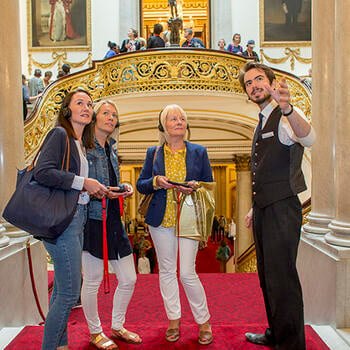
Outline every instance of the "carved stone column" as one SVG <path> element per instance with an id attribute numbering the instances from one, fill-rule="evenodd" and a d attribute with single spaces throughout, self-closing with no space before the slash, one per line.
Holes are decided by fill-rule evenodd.
<path id="1" fill-rule="evenodd" d="M 127 33 L 130 28 L 133 28 L 139 31 L 140 11 L 139 4 L 139 0 L 130 0 L 126 1 L 119 1 L 119 13 L 115 15 L 119 16 L 119 43 L 122 43 L 123 40 L 127 38 Z M 138 34 L 142 37 L 142 32 Z M 123 21 L 122 18 L 128 19 Z"/>
<path id="2" fill-rule="evenodd" d="M 211 1 L 211 29 L 212 33 L 211 40 L 211 48 L 215 49 L 219 48 L 217 44 L 219 39 L 225 39 L 227 46 L 231 42 L 233 30 L 232 23 L 232 14 L 233 2 L 230 0 L 222 0 L 218 1 Z"/>
<path id="3" fill-rule="evenodd" d="M 251 174 L 251 170 L 250 166 L 251 158 L 249 155 L 235 155 L 234 160 L 236 167 L 237 176 L 236 197 L 237 222 L 236 223 L 236 234 L 235 255 L 237 260 L 251 245 L 254 241 L 252 231 L 245 227 L 245 223 L 244 220 L 246 215 L 250 209 L 252 204 L 252 193 Z"/>
<path id="4" fill-rule="evenodd" d="M 334 55 L 334 46 L 338 40 L 334 41 L 334 31 L 335 13 L 334 0 L 330 0 L 326 2 L 317 2 L 313 3 L 313 30 L 312 34 L 313 40 L 313 56 L 318 58 L 313 60 L 312 69 L 312 123 L 317 135 L 317 139 L 312 149 L 312 172 L 314 175 L 312 178 L 312 190 L 311 211 L 307 218 L 310 222 L 303 226 L 303 232 L 307 234 L 313 234 L 324 235 L 330 231 L 328 225 L 334 217 L 335 199 L 334 176 L 334 152 L 335 130 L 334 125 L 336 118 L 331 117 L 335 115 L 335 106 L 334 102 L 335 92 L 335 58 L 338 54 Z M 324 42 L 330 43 L 326 50 L 323 50 Z M 327 19 L 323 14 L 327 11 Z"/>
<path id="5" fill-rule="evenodd" d="M 348 66 L 350 51 L 350 44 L 347 39 L 350 34 L 350 23 L 349 19 L 350 13 L 350 6 L 348 0 L 335 0 L 335 16 L 336 20 L 335 27 L 335 74 L 334 81 L 336 82 L 335 91 L 335 106 L 336 106 L 334 118 L 330 118 L 335 126 L 336 133 L 335 150 L 336 157 L 335 166 L 335 184 L 336 206 L 335 217 L 329 225 L 331 232 L 326 235 L 326 242 L 340 246 L 350 247 L 350 207 L 349 184 L 350 165 L 349 156 L 349 145 L 350 123 L 349 113 L 350 105 L 350 91 L 347 87 L 349 83 L 350 73 Z"/>
<path id="6" fill-rule="evenodd" d="M 17 172 L 16 168 L 22 168 L 24 163 L 23 113 L 22 108 L 21 59 L 19 17 L 19 1 L 4 0 L 0 16 L 0 47 L 6 48 L 2 53 L 0 69 L 0 92 L 0 106 L 1 104 L 0 114 L 0 216 L 15 187 Z M 8 244 L 9 239 L 2 234 L 6 232 L 8 224 L 4 225 L 4 220 L 0 220 L 0 248 Z"/>

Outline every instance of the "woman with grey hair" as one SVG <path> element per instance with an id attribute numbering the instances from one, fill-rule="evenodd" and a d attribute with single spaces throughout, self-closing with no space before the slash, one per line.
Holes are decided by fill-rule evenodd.
<path id="1" fill-rule="evenodd" d="M 106 201 L 106 216 L 108 259 L 115 272 L 118 279 L 118 286 L 115 291 L 113 301 L 111 333 L 111 338 L 137 344 L 142 341 L 138 335 L 127 330 L 123 326 L 128 305 L 133 294 L 136 278 L 136 274 L 131 246 L 121 219 L 119 197 L 129 197 L 134 193 L 130 184 L 120 184 L 117 142 L 112 136 L 119 137 L 119 119 L 117 107 L 113 101 L 105 100 L 97 103 L 94 109 L 93 125 L 94 129 L 94 147 L 88 150 L 87 157 L 89 165 L 89 176 L 98 180 L 106 186 L 109 190 Z M 99 349 L 118 349 L 117 345 L 103 333 L 97 307 L 97 293 L 103 277 L 103 239 L 102 202 L 96 198 L 91 198 L 87 221 L 84 232 L 84 242 L 82 258 L 83 282 L 81 297 L 83 309 L 90 333 L 90 343 Z"/>
<path id="2" fill-rule="evenodd" d="M 178 238 L 175 233 L 177 208 L 174 199 L 174 189 L 188 195 L 197 188 L 195 181 L 213 182 L 212 172 L 207 152 L 205 147 L 190 142 L 186 140 L 189 128 L 185 111 L 179 105 L 168 105 L 160 112 L 158 124 L 160 147 L 152 147 L 148 149 L 146 159 L 137 184 L 138 191 L 143 194 L 154 193 L 144 220 L 149 226 L 149 230 L 155 246 L 159 267 L 159 277 L 160 287 L 169 323 L 166 333 L 166 340 L 173 343 L 180 338 L 180 329 L 181 308 L 179 296 L 179 288 L 177 278 L 177 260 L 179 251 L 180 273 L 180 279 L 184 288 L 193 314 L 196 322 L 199 326 L 198 342 L 203 345 L 210 344 L 213 339 L 211 328 L 209 321 L 210 317 L 205 292 L 195 270 L 195 264 L 198 247 L 198 241 L 186 238 Z M 177 183 L 187 182 L 186 187 Z"/>

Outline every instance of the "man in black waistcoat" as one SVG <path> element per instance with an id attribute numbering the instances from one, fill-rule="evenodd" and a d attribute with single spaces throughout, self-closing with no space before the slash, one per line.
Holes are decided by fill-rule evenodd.
<path id="1" fill-rule="evenodd" d="M 311 146 L 314 141 L 315 134 L 302 111 L 290 104 L 290 93 L 284 77 L 277 87 L 274 73 L 268 66 L 254 62 L 248 62 L 244 67 L 239 79 L 250 100 L 260 107 L 259 122 L 255 131 L 252 148 L 252 185 L 253 203 L 252 208 L 245 218 L 247 227 L 253 227 L 259 277 L 264 299 L 266 312 L 269 326 L 264 334 L 246 333 L 246 339 L 250 342 L 262 345 L 271 345 L 277 349 L 290 350 L 305 350 L 305 341 L 302 292 L 296 268 L 296 261 L 302 221 L 302 209 L 297 194 L 305 190 L 306 186 L 301 168 L 304 146 Z"/>

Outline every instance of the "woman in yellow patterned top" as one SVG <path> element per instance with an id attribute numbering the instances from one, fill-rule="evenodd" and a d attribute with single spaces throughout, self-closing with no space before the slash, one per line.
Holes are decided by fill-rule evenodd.
<path id="1" fill-rule="evenodd" d="M 168 105 L 161 112 L 159 116 L 159 125 L 160 147 L 149 147 L 144 165 L 137 183 L 137 188 L 140 193 L 145 194 L 154 193 L 146 215 L 145 221 L 148 225 L 156 250 L 159 268 L 160 287 L 169 323 L 166 333 L 166 339 L 171 342 L 177 341 L 180 336 L 180 327 L 181 309 L 177 276 L 177 263 L 178 241 L 179 247 L 180 279 L 185 290 L 195 320 L 199 326 L 198 342 L 205 345 L 211 343 L 213 338 L 209 321 L 210 317 L 204 289 L 195 270 L 195 262 L 198 249 L 198 241 L 185 238 L 177 238 L 175 232 L 177 209 L 173 191 L 179 191 L 189 195 L 195 188 L 195 181 L 213 182 L 212 172 L 207 152 L 203 146 L 186 141 L 186 137 L 188 126 L 186 113 L 179 105 Z M 181 182 L 188 182 L 191 187 L 174 186 L 168 181 Z"/>

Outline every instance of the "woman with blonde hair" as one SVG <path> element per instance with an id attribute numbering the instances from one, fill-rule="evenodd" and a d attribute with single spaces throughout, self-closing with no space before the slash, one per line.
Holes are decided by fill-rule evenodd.
<path id="1" fill-rule="evenodd" d="M 209 321 L 210 317 L 204 289 L 195 270 L 195 262 L 198 249 L 198 241 L 185 238 L 178 238 L 175 233 L 176 219 L 176 203 L 174 199 L 174 189 L 188 195 L 196 188 L 195 181 L 213 182 L 212 172 L 207 152 L 203 146 L 186 141 L 188 128 L 187 115 L 179 105 L 168 105 L 160 113 L 158 127 L 159 131 L 160 147 L 152 147 L 148 149 L 144 165 L 137 183 L 137 188 L 140 193 L 145 194 L 154 193 L 146 214 L 145 221 L 149 226 L 150 233 L 155 246 L 159 267 L 159 277 L 160 287 L 169 323 L 165 338 L 170 342 L 176 342 L 180 336 L 180 327 L 181 309 L 177 276 L 177 255 L 179 250 L 180 272 L 180 279 L 182 283 L 196 322 L 199 326 L 198 342 L 205 345 L 211 343 L 213 338 Z M 189 187 L 178 185 L 174 186 L 170 181 L 179 183 L 186 181 Z"/>
<path id="2" fill-rule="evenodd" d="M 142 341 L 138 335 L 127 330 L 123 326 L 128 305 L 133 294 L 136 277 L 135 269 L 131 246 L 121 219 L 119 202 L 118 197 L 130 197 L 134 193 L 130 184 L 120 184 L 117 143 L 114 138 L 118 138 L 119 132 L 119 119 L 117 106 L 111 101 L 105 100 L 97 103 L 94 109 L 95 115 L 93 119 L 94 131 L 94 146 L 88 150 L 87 157 L 89 164 L 89 176 L 103 183 L 109 190 L 106 201 L 108 259 L 115 272 L 118 279 L 118 285 L 114 294 L 112 315 L 111 338 L 137 344 Z M 90 333 L 90 343 L 99 349 L 118 349 L 117 345 L 103 333 L 97 307 L 97 293 L 103 277 L 103 238 L 102 207 L 101 199 L 91 198 L 87 221 L 84 232 L 84 244 L 82 258 L 83 276 L 83 283 L 81 296 L 83 309 Z"/>

